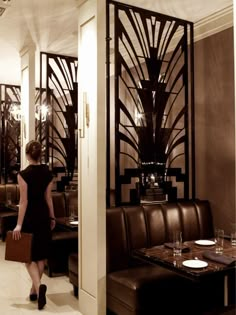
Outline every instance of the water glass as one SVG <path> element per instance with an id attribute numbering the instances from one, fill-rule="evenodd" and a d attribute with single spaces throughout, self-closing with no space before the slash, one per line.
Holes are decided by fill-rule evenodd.
<path id="1" fill-rule="evenodd" d="M 216 241 L 215 248 L 215 252 L 218 254 L 223 254 L 224 240 L 224 230 L 222 229 L 216 229 L 215 232 L 215 243 Z"/>
<path id="2" fill-rule="evenodd" d="M 76 209 L 75 205 L 70 205 L 70 212 L 69 219 L 70 221 L 74 221 L 76 218 Z"/>
<path id="3" fill-rule="evenodd" d="M 7 205 L 11 205 L 12 203 L 12 201 L 11 192 L 7 192 L 7 198 L 6 202 L 7 200 Z"/>
<path id="4" fill-rule="evenodd" d="M 231 239 L 231 246 L 235 247 L 236 245 L 236 223 L 232 223 L 231 226 L 231 235 L 230 233 Z"/>
<path id="5" fill-rule="evenodd" d="M 173 234 L 173 255 L 176 256 L 181 256 L 182 254 L 182 232 L 180 231 L 174 231 Z"/>
<path id="6" fill-rule="evenodd" d="M 234 247 L 236 247 L 236 232 L 231 232 L 231 245 Z"/>

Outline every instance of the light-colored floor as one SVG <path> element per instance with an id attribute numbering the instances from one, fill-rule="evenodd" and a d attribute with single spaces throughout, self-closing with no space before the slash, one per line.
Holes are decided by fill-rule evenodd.
<path id="1" fill-rule="evenodd" d="M 73 296 L 73 288 L 67 276 L 62 276 L 49 278 L 46 274 L 43 275 L 42 282 L 47 285 L 47 303 L 44 309 L 40 311 L 37 308 L 37 302 L 31 302 L 28 297 L 31 284 L 29 276 L 25 268 L 24 264 L 15 262 L 7 261 L 4 259 L 5 251 L 5 243 L 0 240 L 0 315 L 27 315 L 43 313 L 45 315 L 51 314 L 74 315 L 74 314 L 79 315 L 78 306 L 78 299 Z"/>

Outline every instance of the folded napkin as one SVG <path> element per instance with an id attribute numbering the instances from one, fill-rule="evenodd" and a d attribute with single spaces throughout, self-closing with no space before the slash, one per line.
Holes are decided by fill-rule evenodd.
<path id="1" fill-rule="evenodd" d="M 189 252 L 190 251 L 190 247 L 188 247 L 188 246 L 183 244 L 182 247 L 182 252 Z M 173 249 L 174 247 L 174 243 L 168 242 L 170 243 L 164 243 L 164 246 L 168 248 Z"/>
<path id="2" fill-rule="evenodd" d="M 218 254 L 212 251 L 204 251 L 202 255 L 203 257 L 213 261 L 218 262 L 223 264 L 228 265 L 235 263 L 236 263 L 236 258 L 224 255 Z"/>

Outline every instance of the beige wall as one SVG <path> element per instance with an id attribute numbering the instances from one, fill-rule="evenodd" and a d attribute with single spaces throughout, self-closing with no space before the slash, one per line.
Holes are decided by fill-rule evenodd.
<path id="1" fill-rule="evenodd" d="M 195 43 L 195 95 L 196 157 L 196 197 L 208 199 L 212 206 L 215 225 L 224 228 L 226 232 L 229 231 L 230 222 L 235 220 L 235 143 L 234 94 L 233 29 L 229 29 L 199 41 Z"/>

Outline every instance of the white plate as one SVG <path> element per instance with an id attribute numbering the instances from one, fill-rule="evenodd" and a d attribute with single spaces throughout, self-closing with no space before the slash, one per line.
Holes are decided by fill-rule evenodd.
<path id="1" fill-rule="evenodd" d="M 182 262 L 182 263 L 185 267 L 194 268 L 204 268 L 208 266 L 208 263 L 204 261 L 200 260 L 196 260 L 198 259 L 194 260 L 187 260 Z"/>
<path id="2" fill-rule="evenodd" d="M 203 246 L 210 246 L 215 245 L 215 242 L 210 240 L 199 240 L 195 241 L 195 244 Z"/>
<path id="3" fill-rule="evenodd" d="M 78 221 L 71 221 L 70 224 L 74 225 L 78 225 Z"/>

